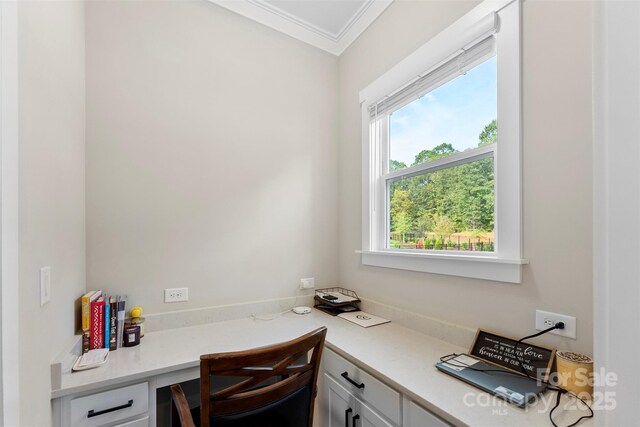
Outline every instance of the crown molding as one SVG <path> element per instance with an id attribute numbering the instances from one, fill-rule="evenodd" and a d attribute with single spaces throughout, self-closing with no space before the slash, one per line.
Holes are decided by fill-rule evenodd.
<path id="1" fill-rule="evenodd" d="M 213 3 L 311 45 L 338 56 L 343 53 L 350 44 L 354 42 L 363 31 L 391 4 L 393 0 L 367 0 L 338 33 L 334 34 L 282 10 L 262 0 L 207 0 Z"/>

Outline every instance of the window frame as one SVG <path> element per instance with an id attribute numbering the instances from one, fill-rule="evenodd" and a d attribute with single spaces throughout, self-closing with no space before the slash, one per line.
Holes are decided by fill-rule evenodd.
<path id="1" fill-rule="evenodd" d="M 522 258 L 521 155 L 521 47 L 521 0 L 487 0 L 466 14 L 376 80 L 359 93 L 362 117 L 362 247 L 360 251 L 363 265 L 383 267 L 517 283 L 521 282 L 521 266 L 529 262 Z M 418 76 L 438 67 L 455 53 L 477 24 L 493 11 L 499 19 L 499 30 L 496 34 L 497 79 L 497 114 L 499 122 L 499 142 L 441 159 L 398 171 L 388 172 L 388 120 L 371 120 L 369 109 L 387 95 L 403 89 Z M 388 216 L 388 202 L 387 182 L 392 177 L 421 174 L 425 171 L 446 168 L 471 156 L 493 152 L 494 172 L 495 252 L 487 252 L 403 250 L 387 248 Z"/>

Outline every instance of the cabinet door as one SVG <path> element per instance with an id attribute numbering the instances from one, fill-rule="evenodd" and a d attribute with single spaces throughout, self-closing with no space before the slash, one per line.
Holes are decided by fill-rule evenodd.
<path id="1" fill-rule="evenodd" d="M 349 421 L 353 413 L 353 409 L 355 405 L 355 398 L 347 392 L 336 388 L 333 379 L 324 374 L 324 392 L 325 412 L 324 417 L 327 421 L 327 427 L 349 427 Z"/>
<path id="2" fill-rule="evenodd" d="M 405 407 L 405 420 L 403 424 L 404 427 L 448 427 L 449 425 L 444 421 L 425 409 L 419 406 L 415 403 L 407 400 L 407 404 Z"/>
<path id="3" fill-rule="evenodd" d="M 325 411 L 325 417 L 328 427 L 394 427 L 372 409 L 355 397 L 351 393 L 336 382 L 328 375 L 324 373 L 324 396 L 326 404 Z"/>

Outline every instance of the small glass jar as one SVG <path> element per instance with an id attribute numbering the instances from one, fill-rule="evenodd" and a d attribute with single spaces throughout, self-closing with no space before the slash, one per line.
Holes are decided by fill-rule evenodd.
<path id="1" fill-rule="evenodd" d="M 140 326 L 129 326 L 124 328 L 123 343 L 124 347 L 131 347 L 136 346 L 140 344 Z"/>
<path id="2" fill-rule="evenodd" d="M 131 325 L 134 326 L 139 326 L 140 328 L 140 338 L 144 337 L 145 333 L 145 329 L 144 325 L 145 319 L 144 317 L 137 317 L 131 319 Z"/>

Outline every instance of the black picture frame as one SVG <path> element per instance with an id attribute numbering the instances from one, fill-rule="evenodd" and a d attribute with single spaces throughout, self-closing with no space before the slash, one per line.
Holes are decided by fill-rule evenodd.
<path id="1" fill-rule="evenodd" d="M 518 345 L 519 359 L 514 353 L 515 346 L 519 339 L 508 338 L 482 329 L 478 329 L 475 338 L 470 347 L 469 354 L 484 361 L 509 370 L 515 372 L 522 374 L 523 372 L 520 366 L 520 360 L 522 360 L 526 371 L 531 377 L 547 381 L 549 377 L 554 360 L 556 350 L 527 343 L 521 343 Z"/>

